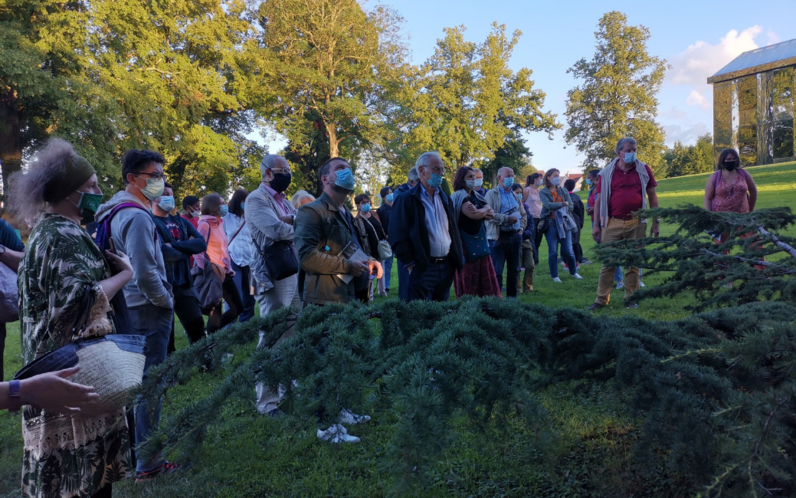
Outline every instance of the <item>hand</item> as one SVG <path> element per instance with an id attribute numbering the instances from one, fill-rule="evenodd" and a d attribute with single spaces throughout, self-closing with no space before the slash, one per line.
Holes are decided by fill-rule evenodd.
<path id="1" fill-rule="evenodd" d="M 383 267 L 378 261 L 374 260 L 370 260 L 367 262 L 369 274 L 374 274 L 374 268 L 376 271 L 376 275 L 375 275 L 377 279 L 381 279 L 383 276 Z"/>
<path id="2" fill-rule="evenodd" d="M 129 257 L 124 253 L 118 250 L 118 255 L 106 250 L 106 254 L 108 258 L 110 264 L 113 271 L 117 274 L 127 271 L 132 275 L 133 271 L 130 261 Z"/>
<path id="3" fill-rule="evenodd" d="M 654 237 L 659 237 L 660 235 L 660 231 L 659 224 L 657 223 L 653 223 L 651 227 L 651 235 Z"/>
<path id="4" fill-rule="evenodd" d="M 408 273 L 411 274 L 412 271 L 415 266 L 415 265 L 413 262 L 412 264 L 406 267 Z"/>
<path id="5" fill-rule="evenodd" d="M 166 243 L 163 245 L 170 247 L 170 248 L 172 247 L 171 243 Z"/>
<path id="6" fill-rule="evenodd" d="M 595 225 L 595 226 L 592 230 L 592 235 L 595 242 L 600 243 L 601 235 L 601 233 L 599 225 Z"/>
<path id="7" fill-rule="evenodd" d="M 92 387 L 71 382 L 65 379 L 79 372 L 79 366 L 67 369 L 38 375 L 21 381 L 21 389 L 22 403 L 34 406 L 48 411 L 67 414 L 81 412 L 85 414 L 99 414 L 105 412 L 98 402 L 99 396 Z"/>
<path id="8" fill-rule="evenodd" d="M 286 216 L 281 216 L 280 215 L 279 220 L 287 224 L 292 225 L 293 225 L 293 217 L 289 215 L 284 215 Z"/>
<path id="9" fill-rule="evenodd" d="M 569 205 L 569 203 L 565 201 L 564 203 L 563 201 L 563 205 L 566 207 L 570 206 Z"/>
<path id="10" fill-rule="evenodd" d="M 365 262 L 351 262 L 351 269 L 350 274 L 355 277 L 357 277 L 369 271 L 369 265 Z"/>
<path id="11" fill-rule="evenodd" d="M 593 207 L 587 207 L 586 212 L 588 215 L 592 215 L 593 213 Z"/>
<path id="12" fill-rule="evenodd" d="M 512 215 L 510 215 L 507 220 L 509 224 L 513 224 L 517 222 L 518 220 L 518 218 L 516 216 Z"/>

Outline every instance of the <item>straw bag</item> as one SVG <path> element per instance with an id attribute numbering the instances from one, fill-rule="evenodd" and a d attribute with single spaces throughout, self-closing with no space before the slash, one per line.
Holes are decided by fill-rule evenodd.
<path id="1" fill-rule="evenodd" d="M 81 370 L 71 377 L 70 381 L 94 387 L 99 396 L 99 403 L 108 413 L 120 409 L 128 403 L 131 392 L 141 384 L 145 362 L 146 337 L 142 335 L 122 334 L 111 334 L 105 336 L 79 339 L 70 343 L 35 360 L 24 367 L 15 375 L 14 379 L 21 380 L 40 374 L 78 366 Z M 87 285 L 81 305 L 83 312 L 78 318 L 71 332 L 74 335 L 87 329 L 90 313 L 95 303 L 91 285 Z"/>

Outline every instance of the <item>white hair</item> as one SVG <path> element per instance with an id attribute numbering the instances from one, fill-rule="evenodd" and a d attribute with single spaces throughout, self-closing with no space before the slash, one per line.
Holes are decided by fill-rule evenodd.
<path id="1" fill-rule="evenodd" d="M 513 172 L 513 169 L 509 167 L 502 167 L 497 171 L 498 176 L 502 176 L 502 172 L 503 172 L 506 170 Z"/>
<path id="2" fill-rule="evenodd" d="M 315 197 L 306 191 L 304 190 L 300 190 L 293 194 L 290 200 L 291 204 L 297 209 L 301 208 L 302 201 L 308 198 L 310 202 L 315 200 Z"/>
<path id="3" fill-rule="evenodd" d="M 419 181 L 419 174 L 416 166 L 410 169 L 407 176 L 408 180 L 414 181 L 415 182 Z"/>
<path id="4" fill-rule="evenodd" d="M 260 171 L 263 178 L 265 177 L 265 173 L 266 169 L 272 169 L 277 166 L 276 161 L 279 159 L 284 160 L 286 163 L 287 161 L 285 158 L 281 156 L 273 154 L 268 155 L 264 156 L 260 164 Z"/>
<path id="5" fill-rule="evenodd" d="M 433 152 L 427 152 L 420 155 L 415 163 L 415 167 L 418 168 L 422 166 L 424 167 L 428 166 L 430 159 L 435 158 L 442 161 L 440 153 L 431 151 Z"/>
<path id="6" fill-rule="evenodd" d="M 615 152 L 617 152 L 621 151 L 626 143 L 630 143 L 636 146 L 637 146 L 637 143 L 635 139 L 631 137 L 626 137 L 619 140 L 616 147 Z"/>

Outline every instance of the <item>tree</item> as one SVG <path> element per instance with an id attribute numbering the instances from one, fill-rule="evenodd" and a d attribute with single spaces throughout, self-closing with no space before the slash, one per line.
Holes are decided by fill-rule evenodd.
<path id="1" fill-rule="evenodd" d="M 435 53 L 409 78 L 403 102 L 412 118 L 406 140 L 408 147 L 415 152 L 437 150 L 453 171 L 476 161 L 490 161 L 507 140 L 522 141 L 518 137 L 522 131 L 551 131 L 560 127 L 552 113 L 543 111 L 545 93 L 535 88 L 530 69 L 523 68 L 515 72 L 508 67 L 514 48 L 519 41 L 522 32 L 516 31 L 508 39 L 505 26 L 493 23 L 491 32 L 481 45 L 464 40 L 464 27 L 446 28 L 444 38 L 437 41 Z"/>
<path id="2" fill-rule="evenodd" d="M 638 141 L 638 156 L 655 171 L 662 166 L 662 157 L 665 150 L 663 128 L 655 121 L 658 103 L 656 96 L 660 88 L 667 66 L 665 61 L 648 54 L 646 44 L 650 37 L 648 28 L 641 26 L 628 26 L 626 15 L 616 11 L 605 14 L 601 19 L 595 36 L 597 40 L 596 53 L 591 61 L 579 60 L 568 71 L 577 79 L 584 80 L 583 84 L 569 91 L 566 112 L 568 128 L 565 137 L 568 144 L 575 144 L 578 151 L 586 156 L 583 165 L 584 171 L 603 166 L 615 157 L 615 147 L 620 138 L 633 137 Z"/>
<path id="3" fill-rule="evenodd" d="M 96 167 L 109 193 L 121 183 L 119 158 L 127 148 L 150 148 L 162 152 L 167 159 L 166 172 L 182 194 L 213 190 L 226 191 L 262 151 L 245 136 L 253 130 L 256 116 L 247 109 L 246 99 L 251 82 L 240 69 L 250 63 L 251 14 L 242 2 L 217 0 L 154 2 L 113 1 L 105 0 L 89 3 L 52 1 L 26 2 L 16 0 L 0 5 L 0 57 L 17 63 L 0 68 L 0 91 L 4 92 L 0 141 L 0 158 L 6 183 L 28 149 L 49 136 L 59 135 L 71 141 Z"/>
<path id="4" fill-rule="evenodd" d="M 520 137 L 511 136 L 506 138 L 504 143 L 494 154 L 494 158 L 480 166 L 484 173 L 485 179 L 490 180 L 493 184 L 497 185 L 497 172 L 504 167 L 508 167 L 512 169 L 517 177 L 524 180 L 524 178 L 536 171 L 531 162 L 532 153 L 525 145 L 524 140 Z"/>
<path id="5" fill-rule="evenodd" d="M 663 159 L 665 164 L 661 169 L 662 176 L 669 177 L 673 177 L 710 172 L 714 171 L 713 164 L 713 140 L 711 134 L 708 133 L 699 137 L 695 145 L 684 146 L 680 141 L 677 141 L 672 148 L 668 149 Z"/>
<path id="6" fill-rule="evenodd" d="M 317 168 L 330 157 L 347 156 L 380 141 L 383 134 L 385 105 L 383 97 L 402 66 L 404 48 L 396 34 L 402 21 L 393 11 L 381 6 L 369 13 L 364 11 L 356 0 L 267 0 L 259 8 L 263 28 L 261 57 L 272 65 L 263 84 L 274 97 L 261 99 L 260 112 L 274 119 L 278 130 L 289 138 L 288 159 L 299 166 L 318 191 Z"/>

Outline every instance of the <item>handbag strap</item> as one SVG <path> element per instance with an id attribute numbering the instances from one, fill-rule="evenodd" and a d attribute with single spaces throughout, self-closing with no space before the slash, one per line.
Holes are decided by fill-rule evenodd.
<path id="1" fill-rule="evenodd" d="M 246 223 L 245 219 L 233 236 L 229 241 L 229 245 L 233 244 L 232 243 L 245 225 Z"/>

